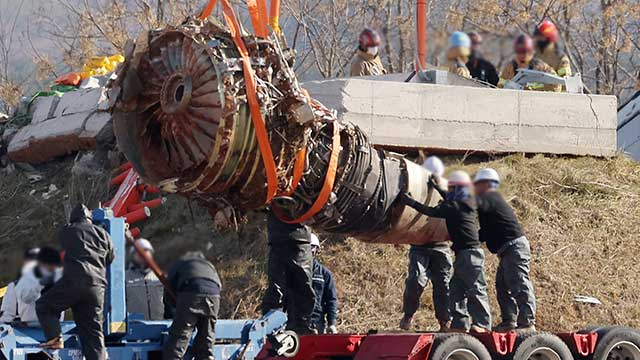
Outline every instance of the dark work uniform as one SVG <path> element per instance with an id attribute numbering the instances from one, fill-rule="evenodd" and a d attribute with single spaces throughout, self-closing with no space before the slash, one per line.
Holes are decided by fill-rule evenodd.
<path id="1" fill-rule="evenodd" d="M 494 65 L 479 54 L 473 51 L 466 65 L 469 70 L 471 74 L 472 78 L 497 86 L 499 81 L 499 76 L 497 70 Z"/>
<path id="2" fill-rule="evenodd" d="M 269 283 L 261 305 L 263 314 L 274 309 L 284 309 L 286 300 L 286 310 L 288 317 L 287 328 L 303 334 L 311 331 L 310 324 L 310 318 L 314 307 L 315 297 L 312 285 L 312 275 L 313 257 L 310 244 L 311 232 L 309 228 L 301 224 L 288 224 L 280 221 L 271 211 L 268 216 L 268 236 L 270 249 L 268 263 L 268 273 Z"/>
<path id="3" fill-rule="evenodd" d="M 491 329 L 491 318 L 484 271 L 484 253 L 479 242 L 477 211 L 475 201 L 471 198 L 463 200 L 446 200 L 434 207 L 429 207 L 409 198 L 405 200 L 407 205 L 412 207 L 424 215 L 445 219 L 449 235 L 452 241 L 452 248 L 456 257 L 453 265 L 454 271 L 449 285 L 450 291 L 450 309 L 452 320 L 451 327 L 457 329 L 469 329 L 470 324 L 469 317 L 471 317 L 471 324 L 486 329 Z M 435 188 L 446 198 L 446 193 L 436 186 Z"/>
<path id="4" fill-rule="evenodd" d="M 215 343 L 215 326 L 219 310 L 221 282 L 215 267 L 199 252 L 192 252 L 184 255 L 172 266 L 168 274 L 168 279 L 172 291 L 176 296 L 175 311 L 168 311 L 173 313 L 173 321 L 169 331 L 168 341 L 164 344 L 163 355 L 163 360 L 182 360 L 189 344 L 194 328 L 198 330 L 193 342 L 192 353 L 194 359 L 201 360 L 214 359 L 213 350 Z M 168 308 L 173 306 L 170 294 L 165 294 L 164 298 Z"/>
<path id="5" fill-rule="evenodd" d="M 500 262 L 496 277 L 496 292 L 501 311 L 502 321 L 523 327 L 535 324 L 536 303 L 533 286 L 529 277 L 531 253 L 529 242 L 525 236 L 512 208 L 497 191 L 490 191 L 477 197 L 478 209 L 480 224 L 480 240 L 486 243 L 489 250 L 500 258 Z"/>
<path id="6" fill-rule="evenodd" d="M 53 339 L 61 335 L 60 314 L 66 309 L 71 308 L 81 342 L 83 354 L 87 360 L 106 359 L 103 329 L 103 311 L 107 271 L 107 266 L 114 260 L 114 252 L 110 236 L 102 227 L 95 225 L 91 222 L 91 212 L 83 205 L 78 205 L 73 210 L 70 217 L 70 222 L 62 227 L 58 233 L 57 237 L 64 252 L 64 269 L 62 278 L 36 302 L 36 310 L 38 318 L 47 340 Z"/>
<path id="7" fill-rule="evenodd" d="M 324 333 L 325 325 L 328 327 L 336 324 L 337 319 L 338 305 L 337 292 L 332 272 L 314 258 L 313 265 L 313 289 L 315 293 L 315 303 L 311 317 L 311 321 L 315 328 L 320 334 Z"/>

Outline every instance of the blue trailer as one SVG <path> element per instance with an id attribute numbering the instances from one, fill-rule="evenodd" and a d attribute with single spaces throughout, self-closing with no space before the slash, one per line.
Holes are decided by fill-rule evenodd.
<path id="1" fill-rule="evenodd" d="M 141 315 L 128 313 L 126 308 L 125 287 L 125 263 L 126 245 L 125 232 L 126 226 L 124 217 L 115 217 L 109 208 L 99 208 L 93 211 L 94 222 L 100 224 L 110 233 L 116 253 L 116 258 L 109 268 L 105 304 L 104 328 L 107 348 L 110 359 L 125 360 L 146 360 L 161 359 L 163 345 L 167 338 L 167 332 L 172 321 L 145 321 Z M 286 315 L 278 311 L 273 311 L 258 319 L 252 320 L 219 320 L 216 324 L 216 344 L 214 348 L 216 359 L 254 359 L 271 335 L 282 334 L 286 321 Z M 64 349 L 55 351 L 43 351 L 39 345 L 46 341 L 40 328 L 22 326 L 21 324 L 0 325 L 0 360 L 38 360 L 42 359 L 83 360 L 79 339 L 75 327 L 75 323 L 67 321 L 62 324 Z M 188 353 L 185 359 L 191 359 Z"/>

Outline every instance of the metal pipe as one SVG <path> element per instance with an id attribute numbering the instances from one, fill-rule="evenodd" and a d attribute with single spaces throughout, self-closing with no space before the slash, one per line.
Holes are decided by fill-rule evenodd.
<path id="1" fill-rule="evenodd" d="M 418 71 L 426 69 L 427 40 L 427 0 L 417 0 L 416 9 L 416 23 L 417 45 L 417 56 L 415 70 Z"/>

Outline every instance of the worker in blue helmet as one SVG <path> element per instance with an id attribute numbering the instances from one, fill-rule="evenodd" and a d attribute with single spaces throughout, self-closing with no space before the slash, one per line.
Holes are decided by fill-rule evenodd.
<path id="1" fill-rule="evenodd" d="M 448 71 L 450 72 L 466 78 L 471 79 L 471 75 L 469 70 L 466 65 L 469 59 L 471 52 L 471 40 L 467 34 L 460 31 L 455 31 L 449 38 L 449 48 L 447 52 L 447 59 Z"/>
<path id="2" fill-rule="evenodd" d="M 489 168 L 483 168 L 476 174 L 474 182 L 480 226 L 479 236 L 481 242 L 485 242 L 490 252 L 497 255 L 500 260 L 495 283 L 498 302 L 501 310 L 502 322 L 493 328 L 497 331 L 535 331 L 535 322 L 536 302 L 533 285 L 529 277 L 531 253 L 529 242 L 524 233 L 512 208 L 497 190 L 500 183 L 500 178 L 496 170 Z"/>

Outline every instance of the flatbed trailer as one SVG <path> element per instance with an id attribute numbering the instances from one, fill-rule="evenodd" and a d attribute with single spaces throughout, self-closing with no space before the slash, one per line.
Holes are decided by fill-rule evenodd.
<path id="1" fill-rule="evenodd" d="M 461 334 L 457 333 L 387 333 L 316 335 L 300 336 L 297 350 L 277 356 L 278 347 L 269 342 L 255 359 L 262 360 L 282 360 L 286 359 L 305 360 L 509 360 L 640 360 L 640 335 L 637 330 L 624 327 L 614 326 L 612 327 L 596 327 L 580 331 L 554 334 L 542 332 L 522 333 L 511 332 L 503 333 L 497 332 Z"/>

